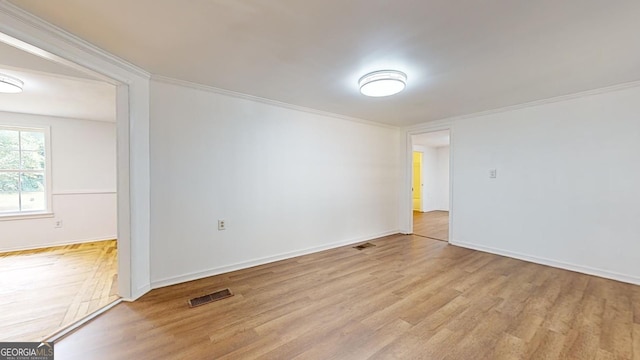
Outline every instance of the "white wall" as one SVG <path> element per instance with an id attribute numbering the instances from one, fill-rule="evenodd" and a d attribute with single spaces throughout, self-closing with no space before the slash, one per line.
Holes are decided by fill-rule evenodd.
<path id="1" fill-rule="evenodd" d="M 51 154 L 53 206 L 54 218 L 49 218 L 14 220 L 0 220 L 0 251 L 23 249 L 97 240 L 114 239 L 117 233 L 116 208 L 116 144 L 115 123 L 82 120 L 0 112 L 0 123 L 21 126 L 49 126 L 51 135 Z M 56 220 L 62 220 L 63 228 L 53 228 Z"/>
<path id="2" fill-rule="evenodd" d="M 452 243 L 509 255 L 640 284 L 640 86 L 494 114 L 455 121 L 453 137 L 453 222 L 454 226 Z M 488 170 L 497 168 L 497 179 L 489 179 Z"/>
<path id="3" fill-rule="evenodd" d="M 422 177 L 423 190 L 422 197 L 422 203 L 421 212 L 438 211 L 449 211 L 449 146 L 442 147 L 438 147 L 419 145 L 413 145 L 413 151 L 423 152 Z"/>
<path id="4" fill-rule="evenodd" d="M 151 166 L 152 282 L 156 287 L 264 262 L 398 232 L 398 206 L 400 182 L 399 130 L 340 119 L 157 81 L 151 81 Z M 217 231 L 217 219 L 226 219 L 227 230 Z"/>

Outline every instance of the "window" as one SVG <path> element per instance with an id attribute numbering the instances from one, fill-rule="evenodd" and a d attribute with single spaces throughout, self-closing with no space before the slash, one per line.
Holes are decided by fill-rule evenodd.
<path id="1" fill-rule="evenodd" d="M 42 213 L 49 212 L 50 206 L 50 196 L 48 154 L 49 133 L 47 128 L 27 128 L 4 126 L 0 125 L 0 216 L 26 215 L 32 213 Z"/>

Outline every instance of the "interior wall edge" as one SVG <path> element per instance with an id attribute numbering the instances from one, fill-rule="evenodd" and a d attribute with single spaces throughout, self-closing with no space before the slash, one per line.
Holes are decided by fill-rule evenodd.
<path id="1" fill-rule="evenodd" d="M 473 243 L 452 239 L 448 242 L 452 245 L 511 258 L 562 269 L 613 280 L 636 285 L 640 285 L 640 278 L 632 275 L 622 274 L 617 272 L 569 263 L 561 261 L 540 257 L 507 250 L 480 245 Z"/>
<path id="2" fill-rule="evenodd" d="M 71 245 L 86 243 L 116 240 L 118 236 L 114 235 L 100 236 L 93 238 L 78 239 L 74 240 L 57 243 L 47 243 L 32 245 L 24 247 L 1 248 L 0 252 L 10 252 L 32 250 Z"/>
<path id="3" fill-rule="evenodd" d="M 574 93 L 528 102 L 513 105 L 499 108 L 491 109 L 479 112 L 449 117 L 437 120 L 429 121 L 402 128 L 410 134 L 417 134 L 425 132 L 438 131 L 433 129 L 439 129 L 446 130 L 446 125 L 454 123 L 457 121 L 481 117 L 534 107 L 550 104 L 558 102 L 563 102 L 586 97 L 624 90 L 637 87 L 640 87 L 640 81 L 636 80 L 610 86 L 598 88 L 580 92 Z"/>
<path id="4" fill-rule="evenodd" d="M 300 256 L 311 254 L 374 239 L 392 235 L 399 234 L 400 230 L 392 230 L 372 235 L 340 241 L 315 247 L 292 251 L 272 256 L 265 257 L 224 266 L 213 268 L 208 270 L 200 271 L 152 281 L 151 285 L 151 289 L 156 289 L 195 280 L 249 268 L 256 266 L 263 265 Z"/>
<path id="5" fill-rule="evenodd" d="M 153 289 L 150 282 L 135 289 L 135 292 L 132 293 L 131 296 L 127 297 L 123 297 L 122 300 L 128 302 L 133 302 L 137 300 Z"/>
<path id="6" fill-rule="evenodd" d="M 38 17 L 19 7 L 7 1 L 0 1 L 0 12 L 32 27 L 49 34 L 82 51 L 120 68 L 123 70 L 144 78 L 149 79 L 151 74 L 145 70 L 73 34 Z M 55 60 L 61 60 L 67 65 L 77 69 L 74 59 L 61 58 Z M 92 70 L 90 74 L 100 76 Z M 88 69 L 80 69 L 85 71 Z"/>
<path id="7" fill-rule="evenodd" d="M 119 254 L 119 294 L 124 297 L 130 297 L 133 291 L 150 282 L 150 223 L 148 214 L 150 205 L 149 154 L 149 108 L 150 74 L 95 46 L 58 28 L 6 1 L 2 0 L 0 4 L 0 36 L 6 42 L 23 45 L 50 59 L 90 73 L 110 83 L 118 85 L 116 121 L 118 140 L 118 228 Z"/>
<path id="8" fill-rule="evenodd" d="M 291 110 L 304 112 L 311 114 L 330 117 L 338 119 L 390 129 L 400 129 L 399 127 L 364 119 L 349 116 L 315 109 L 270 99 L 229 90 L 178 79 L 159 75 L 152 75 L 151 80 L 162 83 L 180 86 L 188 88 L 217 94 L 227 96 L 234 98 L 242 99 Z"/>

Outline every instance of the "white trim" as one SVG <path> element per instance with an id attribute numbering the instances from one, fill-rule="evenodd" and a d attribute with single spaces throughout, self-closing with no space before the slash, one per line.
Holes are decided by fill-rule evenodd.
<path id="1" fill-rule="evenodd" d="M 411 205 L 412 211 L 418 211 L 425 214 L 424 207 L 424 201 L 425 197 L 424 194 L 424 184 L 423 173 L 420 174 L 420 197 L 419 208 L 418 210 L 414 209 L 413 202 L 413 183 L 415 174 L 414 172 L 413 157 L 416 152 L 422 154 L 420 159 L 420 163 L 421 173 L 423 168 L 424 162 L 424 151 L 414 149 L 415 144 L 414 146 L 412 142 L 412 149 L 411 154 L 412 158 L 411 171 L 411 184 L 412 192 Z"/>
<path id="2" fill-rule="evenodd" d="M 46 125 L 29 125 L 25 126 L 17 124 L 11 123 L 6 123 L 2 122 L 1 124 L 0 122 L 0 128 L 3 128 L 7 130 L 16 131 L 29 131 L 44 132 L 46 128 L 50 128 L 50 126 Z M 4 111 L 0 111 L 0 113 L 5 113 Z M 13 113 L 8 113 L 11 114 Z"/>
<path id="3" fill-rule="evenodd" d="M 7 216 L 0 215 L 3 219 L 15 219 L 19 217 L 25 218 L 34 218 L 34 215 L 45 215 L 39 217 L 46 217 L 47 214 L 53 214 L 52 178 L 52 166 L 51 127 L 47 125 L 32 125 L 24 126 L 5 123 L 0 123 L 0 129 L 5 129 L 10 131 L 25 132 L 40 132 L 44 134 L 45 170 L 33 170 L 33 172 L 44 172 L 45 192 L 45 209 L 35 211 L 17 212 L 6 215 Z M 11 171 L 14 172 L 32 172 L 32 170 L 19 169 L 17 170 L 4 170 L 3 172 Z M 19 150 L 22 154 L 22 147 L 20 146 Z"/>
<path id="4" fill-rule="evenodd" d="M 43 126 L 44 131 L 45 135 L 45 185 L 46 191 L 45 198 L 46 202 L 45 211 L 53 213 L 53 194 L 52 196 L 53 188 L 52 158 L 53 156 L 51 140 L 51 126 Z"/>
<path id="5" fill-rule="evenodd" d="M 79 37 L 64 30 L 39 18 L 17 6 L 4 0 L 0 4 L 0 11 L 19 20 L 27 25 L 36 29 L 53 35 L 59 39 L 72 46 L 84 53 L 100 59 L 138 76 L 149 78 L 150 74 L 141 68 L 130 63 L 84 40 Z M 83 67 L 80 71 L 86 71 L 87 69 Z M 73 61 L 70 57 L 68 60 Z M 37 47 L 35 50 L 37 53 Z"/>
<path id="6" fill-rule="evenodd" d="M 73 81 L 91 84 L 95 84 L 96 81 L 105 82 L 101 77 L 97 78 L 89 74 L 68 75 L 62 74 L 42 71 L 29 68 L 28 72 L 32 74 L 36 74 L 64 80 L 71 80 Z M 26 69 L 23 67 L 10 66 L 3 64 L 2 66 L 3 70 L 10 70 L 20 72 L 24 71 Z M 85 119 L 88 121 L 104 121 L 106 120 L 101 120 Z M 54 115 L 51 117 L 59 117 Z M 40 115 L 43 116 L 50 116 L 48 115 Z"/>
<path id="7" fill-rule="evenodd" d="M 423 123 L 408 126 L 404 129 L 411 131 L 419 130 L 424 127 L 428 127 L 434 124 L 453 122 L 466 119 L 491 115 L 548 104 L 576 99 L 612 92 L 618 91 L 640 86 L 640 80 L 638 80 L 605 87 L 569 94 L 543 99 L 493 109 L 462 115 L 449 117 L 432 121 L 428 121 Z"/>
<path id="8" fill-rule="evenodd" d="M 121 303 L 124 300 L 120 298 L 88 315 L 77 321 L 57 331 L 52 334 L 45 337 L 42 341 L 45 342 L 56 342 L 60 340 L 69 334 L 88 323 L 92 320 Z"/>
<path id="9" fill-rule="evenodd" d="M 131 216 L 133 209 L 132 197 L 130 193 L 131 189 L 131 168 L 130 139 L 131 115 L 129 112 L 129 86 L 121 84 L 116 87 L 116 116 L 117 120 L 116 133 L 117 180 L 117 195 L 116 199 L 117 207 L 117 227 L 118 251 L 117 253 L 118 293 L 121 297 L 126 298 L 133 296 L 132 284 L 134 280 L 135 267 L 132 261 L 134 249 L 133 228 L 134 225 Z M 128 124 L 124 124 L 119 120 L 129 118 L 130 120 Z M 127 139 L 127 141 L 122 141 L 122 139 Z"/>
<path id="10" fill-rule="evenodd" d="M 53 212 L 46 211 L 44 212 L 34 212 L 28 213 L 30 212 L 20 213 L 9 213 L 5 215 L 0 215 L 0 221 L 10 221 L 29 220 L 43 218 L 50 218 L 55 216 Z"/>
<path id="11" fill-rule="evenodd" d="M 309 254 L 340 247 L 374 239 L 399 233 L 398 229 L 377 234 L 344 241 L 340 241 L 324 245 L 280 254 L 220 267 L 198 272 L 194 272 L 178 276 L 153 281 L 151 284 L 152 289 L 155 289 L 185 282 L 201 279 L 207 277 L 226 273 L 265 264 Z"/>
<path id="12" fill-rule="evenodd" d="M 444 130 L 446 130 L 453 125 L 453 119 L 446 118 L 448 119 L 434 120 L 436 121 L 430 121 L 402 128 L 409 133 L 413 135 L 420 134 L 427 132 L 434 132 Z"/>
<path id="13" fill-rule="evenodd" d="M 534 256 L 512 251 L 479 245 L 471 243 L 453 240 L 450 240 L 450 244 L 457 246 L 475 250 L 513 258 L 534 263 L 572 271 L 614 280 L 637 285 L 640 285 L 640 277 L 633 276 L 602 269 L 579 265 L 551 259 Z"/>
<path id="14" fill-rule="evenodd" d="M 52 119 L 71 120 L 78 121 L 85 121 L 103 123 L 116 123 L 115 119 L 107 121 L 108 120 L 100 120 L 81 118 L 72 117 L 68 116 L 47 115 L 36 113 L 18 112 L 3 110 L 0 113 L 6 114 L 10 116 L 11 115 L 26 116 L 43 118 Z M 19 126 L 21 125 L 16 125 Z M 42 125 L 45 126 L 47 125 Z"/>
<path id="15" fill-rule="evenodd" d="M 83 190 L 66 190 L 55 192 L 53 194 L 54 196 L 75 195 L 82 195 L 113 194 L 117 194 L 117 190 L 102 190 L 98 189 L 94 190 L 90 189 L 87 189 Z"/>
<path id="16" fill-rule="evenodd" d="M 185 87 L 197 90 L 215 93 L 221 95 L 247 100 L 261 103 L 287 109 L 323 116 L 331 117 L 354 122 L 375 126 L 391 129 L 397 129 L 400 127 L 372 121 L 348 116 L 296 105 L 251 95 L 228 90 L 206 85 L 196 83 L 154 74 L 151 78 L 152 81 Z"/>
<path id="17" fill-rule="evenodd" d="M 133 302 L 140 298 L 153 289 L 151 286 L 151 282 L 136 289 L 136 291 L 132 293 L 134 295 L 133 296 L 125 298 L 122 300 L 129 302 Z"/>
<path id="18" fill-rule="evenodd" d="M 401 234 L 413 234 L 413 220 L 412 189 L 413 151 L 413 145 L 412 136 L 420 134 L 442 131 L 449 131 L 450 140 L 449 145 L 449 240 L 453 235 L 453 217 L 454 211 L 453 200 L 454 186 L 453 188 L 454 174 L 454 124 L 450 121 L 445 120 L 423 124 L 418 128 L 410 129 L 406 129 L 405 140 L 406 144 L 404 158 L 405 170 L 404 172 L 405 178 L 402 184 L 401 189 L 402 198 L 400 204 L 399 214 Z"/>
<path id="19" fill-rule="evenodd" d="M 0 40 L 11 45 L 41 57 L 66 65 L 117 86 L 116 97 L 117 157 L 118 177 L 117 197 L 118 207 L 118 250 L 119 295 L 125 298 L 141 296 L 136 292 L 150 282 L 150 231 L 149 112 L 149 84 L 150 74 L 34 16 L 5 0 L 0 0 Z"/>
<path id="20" fill-rule="evenodd" d="M 112 236 L 103 236 L 91 238 L 75 240 L 58 243 L 49 243 L 37 245 L 33 245 L 28 247 L 0 248 L 0 253 L 30 250 L 41 249 L 53 247 L 67 246 L 70 245 L 86 243 L 106 241 L 116 240 L 118 236 L 114 235 Z"/>

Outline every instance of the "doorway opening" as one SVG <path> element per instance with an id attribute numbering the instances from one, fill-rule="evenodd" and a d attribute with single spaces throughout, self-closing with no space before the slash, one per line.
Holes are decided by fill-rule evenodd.
<path id="1" fill-rule="evenodd" d="M 449 241 L 450 205 L 450 130 L 441 130 L 421 134 L 411 135 L 412 159 L 412 210 L 413 234 L 432 239 L 444 241 Z"/>
<path id="2" fill-rule="evenodd" d="M 0 341 L 40 341 L 118 300 L 118 231 L 116 127 L 116 86 L 88 73 L 42 57 L 0 41 L 0 73 L 19 79 L 23 84 L 23 92 L 15 94 L 0 94 L 0 234 L 0 295 Z"/>

